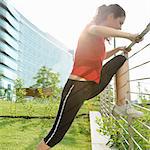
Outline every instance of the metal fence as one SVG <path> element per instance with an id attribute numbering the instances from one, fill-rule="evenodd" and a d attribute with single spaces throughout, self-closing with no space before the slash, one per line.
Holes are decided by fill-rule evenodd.
<path id="1" fill-rule="evenodd" d="M 141 111 L 144 112 L 144 117 L 140 118 L 141 119 L 136 119 L 128 117 L 117 116 L 117 117 L 112 114 L 112 111 L 114 104 L 115 99 L 113 95 L 112 94 L 112 90 L 109 86 L 100 96 L 100 111 L 103 117 L 103 118 L 108 119 L 109 124 L 110 123 L 109 127 L 111 131 L 112 126 L 113 127 L 115 123 L 120 131 L 121 128 L 122 132 L 120 133 L 118 133 L 118 138 L 122 138 L 121 139 L 119 143 L 120 144 L 119 149 L 131 150 L 135 150 L 137 149 L 142 150 L 146 150 L 150 149 L 150 109 L 143 106 L 141 106 L 138 104 L 131 104 L 135 107 Z M 114 145 L 116 148 L 117 150 L 117 145 L 116 147 L 114 142 L 112 146 Z M 113 119 L 113 123 L 111 121 L 111 119 Z M 103 122 L 105 125 L 105 120 Z M 110 135 L 110 139 L 112 135 Z"/>
<path id="2" fill-rule="evenodd" d="M 111 128 L 109 133 L 109 131 L 103 131 L 106 135 L 106 132 L 111 135 L 110 136 L 110 143 L 113 143 L 109 146 L 116 147 L 116 149 L 124 150 L 122 149 L 129 150 L 150 150 L 150 93 L 149 89 L 145 89 L 145 91 L 144 92 L 142 88 L 141 90 L 141 83 L 148 84 L 149 88 L 150 86 L 150 76 L 149 72 L 150 68 L 150 55 L 147 55 L 147 60 L 145 59 L 142 61 L 137 61 L 138 59 L 133 60 L 135 59 L 133 58 L 138 56 L 136 55 L 142 56 L 145 52 L 147 49 L 147 54 L 150 49 L 150 43 L 148 43 L 139 50 L 134 53 L 130 56 L 128 56 L 128 62 L 128 66 L 122 71 L 117 76 L 121 82 L 120 86 L 116 85 L 118 81 L 118 79 L 115 82 L 115 90 L 110 84 L 100 95 L 100 111 L 103 117 L 103 122 L 104 126 L 108 126 L 102 129 L 105 130 L 109 130 L 109 128 Z M 132 106 L 141 111 L 144 113 L 144 117 L 137 119 L 136 119 L 129 117 L 115 116 L 112 114 L 112 110 L 115 103 L 116 99 L 120 98 L 122 98 L 120 97 L 129 99 L 132 103 L 133 100 Z M 129 75 L 133 71 L 141 72 L 142 75 L 138 75 L 133 77 Z M 118 91 L 123 91 L 124 95 L 123 96 L 119 94 L 119 96 L 117 95 Z M 136 84 L 137 85 L 137 89 L 138 90 L 134 91 L 135 87 Z M 117 131 L 113 133 L 112 129 L 116 129 Z M 146 70 L 146 66 L 148 68 L 149 66 L 149 70 Z M 122 76 L 126 76 L 122 80 Z M 137 102 L 134 98 L 132 97 L 136 97 Z M 133 86 L 134 84 L 134 88 L 130 88 Z M 133 64 L 129 65 L 131 62 Z M 145 70 L 144 72 L 144 68 L 145 66 Z"/>

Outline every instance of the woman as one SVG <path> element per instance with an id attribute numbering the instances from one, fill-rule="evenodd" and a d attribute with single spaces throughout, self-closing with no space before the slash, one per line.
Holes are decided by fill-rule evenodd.
<path id="1" fill-rule="evenodd" d="M 141 40 L 137 38 L 137 34 L 132 34 L 120 31 L 125 19 L 125 12 L 118 4 L 114 4 L 107 6 L 105 5 L 99 6 L 97 14 L 94 18 L 85 28 L 81 34 L 79 38 L 74 61 L 73 69 L 67 82 L 63 90 L 60 104 L 57 116 L 54 124 L 51 130 L 45 138 L 41 142 L 38 146 L 37 150 L 46 150 L 50 149 L 58 143 L 60 142 L 71 125 L 77 113 L 84 102 L 84 100 L 88 100 L 94 97 L 104 90 L 104 89 L 109 83 L 113 76 L 124 63 L 126 60 L 125 56 L 119 55 L 113 58 L 109 61 L 103 66 L 102 65 L 103 60 L 108 58 L 120 51 L 125 51 L 126 53 L 125 47 L 116 48 L 111 51 L 107 52 L 105 50 L 105 46 L 104 41 L 111 37 L 117 37 L 124 38 L 128 39 L 132 41 L 138 42 Z M 142 116 L 142 113 L 128 106 L 125 101 L 120 101 L 114 108 L 114 112 L 123 115 L 130 115 L 136 117 Z"/>

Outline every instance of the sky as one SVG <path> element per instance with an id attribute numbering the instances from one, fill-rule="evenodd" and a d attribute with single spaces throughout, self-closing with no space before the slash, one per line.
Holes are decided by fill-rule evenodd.
<path id="1" fill-rule="evenodd" d="M 75 50 L 77 44 L 78 38 L 82 30 L 89 21 L 93 18 L 96 13 L 96 10 L 98 6 L 105 4 L 107 5 L 116 3 L 122 6 L 126 12 L 126 20 L 121 30 L 132 33 L 140 33 L 144 30 L 146 26 L 150 21 L 150 0 L 11 0 L 16 9 L 31 22 L 44 32 L 47 32 L 66 45 L 70 49 Z M 136 65 L 138 62 L 142 64 L 142 61 L 150 60 L 149 53 L 150 46 L 144 52 L 140 53 L 140 55 L 135 57 L 134 61 L 131 63 L 131 67 Z M 148 64 L 143 71 L 143 68 L 139 68 L 138 73 L 135 69 L 132 73 L 131 79 L 146 77 L 148 77 L 150 73 Z M 130 53 L 131 55 L 143 47 L 150 42 L 150 33 L 145 36 L 143 41 L 140 43 L 135 45 Z M 122 40 L 117 40 L 117 46 L 128 46 L 131 42 L 125 39 L 120 39 Z M 150 86 L 150 81 L 142 86 L 149 88 Z M 110 48 L 114 46 L 109 46 Z"/>
<path id="2" fill-rule="evenodd" d="M 78 38 L 81 32 L 84 27 L 92 18 L 95 15 L 97 7 L 103 4 L 107 4 L 105 5 L 116 3 L 120 4 L 126 11 L 127 16 L 125 22 L 123 26 L 123 30 L 126 31 L 130 32 L 137 33 L 141 32 L 150 21 L 150 1 L 148 0 L 11 0 L 14 4 L 17 9 L 20 12 L 29 20 L 43 31 L 49 33 L 65 44 L 68 48 L 73 49 L 75 49 Z"/>

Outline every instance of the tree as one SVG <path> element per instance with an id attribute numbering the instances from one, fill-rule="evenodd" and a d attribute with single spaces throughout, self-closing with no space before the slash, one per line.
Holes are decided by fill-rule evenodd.
<path id="1" fill-rule="evenodd" d="M 19 78 L 17 78 L 14 83 L 14 88 L 16 95 L 16 102 L 23 102 L 24 100 L 24 96 L 25 98 L 26 92 L 24 88 L 23 89 L 24 85 L 23 80 Z"/>
<path id="2" fill-rule="evenodd" d="M 36 82 L 33 86 L 32 84 L 32 88 L 42 88 L 42 89 L 46 88 L 50 88 L 52 93 L 53 97 L 58 97 L 59 93 L 60 93 L 60 89 L 58 85 L 59 81 L 60 82 L 59 78 L 59 74 L 52 71 L 53 70 L 46 67 L 47 66 L 42 66 L 37 73 L 33 78 Z"/>
<path id="3" fill-rule="evenodd" d="M 35 80 L 36 80 L 36 84 L 35 84 L 31 87 L 41 88 L 45 88 L 49 87 L 53 88 L 57 87 L 59 82 L 60 82 L 59 78 L 59 74 L 52 71 L 52 69 L 50 69 L 44 66 L 42 66 L 37 73 L 35 77 L 32 78 Z"/>
<path id="4" fill-rule="evenodd" d="M 0 98 L 2 96 L 3 98 L 4 94 L 4 87 L 2 86 L 2 82 L 3 74 L 4 73 L 0 72 Z"/>

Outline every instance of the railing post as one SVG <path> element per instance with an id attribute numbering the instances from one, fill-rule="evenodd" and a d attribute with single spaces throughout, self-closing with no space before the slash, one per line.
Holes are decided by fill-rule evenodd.
<path id="1" fill-rule="evenodd" d="M 122 101 L 126 99 L 128 99 L 130 102 L 131 98 L 130 95 L 130 91 L 129 76 L 129 70 L 128 72 L 129 68 L 129 66 L 128 59 L 124 64 L 118 71 L 116 75 L 116 83 L 115 81 L 116 85 L 116 100 L 118 101 Z M 128 54 L 124 54 L 126 58 L 128 58 Z"/>
<path id="2" fill-rule="evenodd" d="M 130 90 L 129 75 L 129 66 L 128 59 L 124 64 L 118 71 L 115 77 L 116 81 L 115 84 L 116 82 L 116 98 L 117 102 L 126 100 L 127 98 L 130 102 L 131 99 L 130 94 Z M 132 122 L 132 118 L 128 118 L 128 124 L 129 140 L 128 138 L 129 144 L 129 150 L 133 150 L 134 148 L 134 144 L 132 140 L 132 128 L 130 127 Z M 124 54 L 126 58 L 128 58 L 128 54 Z"/>

